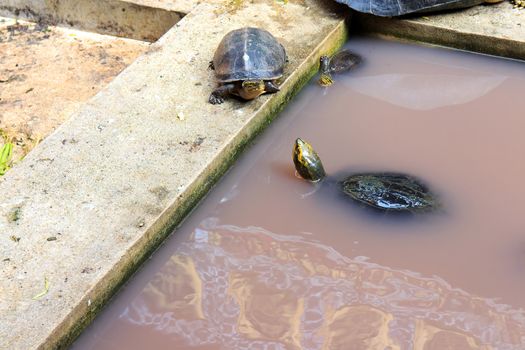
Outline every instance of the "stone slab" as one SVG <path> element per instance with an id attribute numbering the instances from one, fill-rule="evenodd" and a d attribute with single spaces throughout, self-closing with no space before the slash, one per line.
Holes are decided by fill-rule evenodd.
<path id="1" fill-rule="evenodd" d="M 419 17 L 401 19 L 397 18 L 384 18 L 361 14 L 356 14 L 354 22 L 359 29 L 364 32 L 439 45 L 504 57 L 525 60 L 525 13 L 524 9 L 514 8 L 508 0 L 500 3 L 491 5 L 482 5 L 459 11 L 437 14 L 429 14 Z"/>
<path id="2" fill-rule="evenodd" d="M 0 349 L 47 349 L 64 347 L 75 337 L 126 279 L 183 218 L 228 168 L 241 150 L 259 131 L 263 129 L 294 94 L 317 71 L 319 55 L 335 51 L 346 39 L 346 27 L 342 11 L 337 14 L 330 0 L 290 0 L 286 5 L 264 0 L 255 0 L 233 7 L 228 4 L 203 2 L 87 103 L 0 180 L 0 272 Z M 247 25 L 268 28 L 287 49 L 289 60 L 279 93 L 263 96 L 247 104 L 233 99 L 215 107 L 206 102 L 216 83 L 208 64 L 219 41 L 228 31 Z"/>
<path id="3" fill-rule="evenodd" d="M 150 43 L 61 27 L 42 25 L 17 19 L 0 17 L 0 52 L 4 54 L 0 60 L 0 129 L 7 139 L 12 140 L 15 144 L 12 157 L 15 163 L 29 152 L 33 146 L 48 135 L 86 101 L 107 84 L 149 47 Z M 4 143 L 0 137 L 0 149 Z"/>
<path id="4" fill-rule="evenodd" d="M 168 2 L 159 0 L 111 0 L 97 1 L 75 0 L 62 1 L 50 0 L 1 0 L 0 5 L 0 16 L 13 17 L 54 25 L 62 25 L 92 32 L 154 42 L 185 15 L 184 11 L 191 9 L 190 0 L 181 0 L 180 6 L 174 6 L 171 0 L 172 6 L 159 7 L 153 5 Z"/>
<path id="5" fill-rule="evenodd" d="M 124 0 L 128 2 L 136 4 L 140 6 L 147 7 L 156 8 L 187 14 L 203 0 Z M 218 0 L 208 0 L 208 2 L 212 1 L 214 2 L 218 2 Z"/>

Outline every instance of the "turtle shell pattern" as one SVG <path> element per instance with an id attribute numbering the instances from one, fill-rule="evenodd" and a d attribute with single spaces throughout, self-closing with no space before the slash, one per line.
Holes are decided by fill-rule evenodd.
<path id="1" fill-rule="evenodd" d="M 216 51 L 213 59 L 213 63 L 217 79 L 221 82 L 226 82 L 259 79 L 266 80 L 273 80 L 282 76 L 284 67 L 286 60 L 286 54 L 283 46 L 267 31 L 262 29 L 249 27 L 231 31 L 221 41 Z"/>
<path id="2" fill-rule="evenodd" d="M 379 16 L 400 16 L 406 14 L 422 12 L 430 12 L 470 7 L 478 5 L 485 2 L 484 0 L 335 0 L 338 2 L 347 5 L 353 9 L 360 12 L 368 13 Z"/>
<path id="3" fill-rule="evenodd" d="M 341 188 L 344 194 L 361 203 L 380 210 L 393 211 L 423 212 L 435 209 L 439 206 L 436 199 L 426 186 L 421 183 L 418 179 L 401 173 L 365 173 L 363 174 L 354 174 L 344 179 L 341 183 Z"/>

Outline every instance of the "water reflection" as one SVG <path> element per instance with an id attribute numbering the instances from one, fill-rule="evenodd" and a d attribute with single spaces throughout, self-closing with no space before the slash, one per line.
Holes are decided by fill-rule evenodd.
<path id="1" fill-rule="evenodd" d="M 331 247 L 296 236 L 276 234 L 257 227 L 242 227 L 220 224 L 217 219 L 206 219 L 193 234 L 191 241 L 181 242 L 173 255 L 120 316 L 121 320 L 139 326 L 152 328 L 156 331 L 185 341 L 188 346 L 202 346 L 206 344 L 217 344 L 224 349 L 485 349 L 520 349 L 525 341 L 525 312 L 486 298 L 481 298 L 451 286 L 437 276 L 422 276 L 409 270 L 397 270 L 376 264 L 363 257 L 345 257 Z"/>
<path id="2" fill-rule="evenodd" d="M 406 108 L 416 110 L 429 110 L 441 107 L 466 103 L 472 101 L 485 95 L 496 88 L 505 81 L 506 76 L 492 75 L 483 76 L 475 75 L 465 75 L 465 71 L 458 70 L 460 74 L 412 74 L 408 73 L 398 74 L 385 74 L 355 77 L 344 81 L 345 85 L 363 94 Z"/>

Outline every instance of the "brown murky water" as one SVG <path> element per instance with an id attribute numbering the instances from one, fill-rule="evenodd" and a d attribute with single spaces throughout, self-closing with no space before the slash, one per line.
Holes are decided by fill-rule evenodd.
<path id="1" fill-rule="evenodd" d="M 525 64 L 471 54 L 356 37 L 347 46 L 364 57 L 366 63 L 326 90 L 311 84 L 257 142 L 177 232 L 168 241 L 75 344 L 74 349 L 460 349 L 525 349 L 525 136 Z M 394 221 L 367 213 L 343 201 L 328 183 L 317 189 L 295 177 L 291 157 L 293 141 L 299 136 L 312 143 L 322 158 L 326 171 L 334 176 L 355 171 L 378 170 L 407 172 L 425 180 L 440 196 L 445 212 L 434 215 Z"/>

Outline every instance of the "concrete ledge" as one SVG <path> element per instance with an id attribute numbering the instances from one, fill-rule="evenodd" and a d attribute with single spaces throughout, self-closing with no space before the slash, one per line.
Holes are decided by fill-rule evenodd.
<path id="1" fill-rule="evenodd" d="M 182 13 L 187 14 L 202 1 L 200 0 L 124 0 L 130 3 L 133 3 L 140 6 L 147 7 L 162 9 L 169 11 Z M 222 0 L 208 0 L 207 3 L 217 3 Z"/>
<path id="2" fill-rule="evenodd" d="M 481 5 L 464 10 L 449 13 L 428 15 L 422 17 L 405 19 L 393 18 L 382 18 L 356 13 L 354 23 L 358 29 L 364 32 L 439 45 L 510 58 L 525 60 L 525 11 L 513 8 L 509 1 L 493 5 Z"/>
<path id="3" fill-rule="evenodd" d="M 121 0 L 88 1 L 82 0 L 55 1 L 43 0 L 3 0 L 0 4 L 0 16 L 13 17 L 56 25 L 65 25 L 83 30 L 147 41 L 155 41 L 167 31 L 186 14 L 182 11 L 175 11 L 174 7 L 167 9 L 160 7 L 151 7 L 144 4 L 144 0 L 137 0 L 133 1 Z M 185 10 L 190 7 L 188 3 L 183 3 L 180 9 Z"/>
<path id="4" fill-rule="evenodd" d="M 320 55 L 337 49 L 347 37 L 344 18 L 336 14 L 329 0 L 298 0 L 282 5 L 266 1 L 255 1 L 235 9 L 211 3 L 202 3 L 156 43 L 143 55 L 28 155 L 25 160 L 7 174 L 0 183 L 3 199 L 0 205 L 0 265 L 2 277 L 0 281 L 0 348 L 11 349 L 55 348 L 67 346 L 125 280 L 182 219 L 227 169 L 244 146 L 271 121 L 279 110 L 316 71 Z M 220 106 L 209 105 L 206 100 L 216 84 L 208 64 L 219 41 L 230 30 L 247 25 L 263 27 L 271 31 L 287 49 L 289 61 L 279 93 L 265 96 L 248 103 L 231 100 Z"/>

